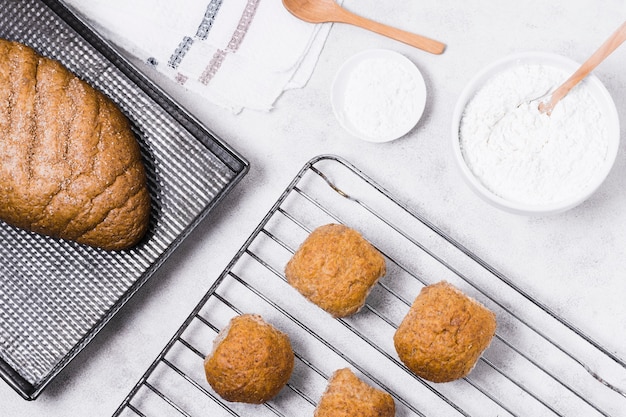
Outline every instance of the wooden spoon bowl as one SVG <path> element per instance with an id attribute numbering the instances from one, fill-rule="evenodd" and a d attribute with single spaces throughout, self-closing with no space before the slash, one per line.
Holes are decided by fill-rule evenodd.
<path id="1" fill-rule="evenodd" d="M 363 28 L 399 41 L 434 54 L 441 54 L 445 49 L 445 44 L 426 37 L 392 27 L 357 15 L 343 8 L 333 0 L 283 0 L 283 4 L 290 13 L 304 21 L 312 23 L 319 23 L 334 22 L 351 24 Z"/>

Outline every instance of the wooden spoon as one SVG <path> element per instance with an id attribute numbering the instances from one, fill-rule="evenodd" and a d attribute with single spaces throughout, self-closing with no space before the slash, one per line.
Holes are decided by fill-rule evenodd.
<path id="1" fill-rule="evenodd" d="M 361 17 L 350 12 L 339 5 L 333 0 L 283 0 L 283 4 L 288 11 L 295 16 L 307 22 L 314 23 L 336 22 L 351 24 L 374 32 L 402 42 L 434 54 L 441 54 L 445 48 L 445 44 L 439 42 L 425 37 L 392 27 Z"/>
<path id="2" fill-rule="evenodd" d="M 567 95 L 569 91 L 583 79 L 608 56 L 619 46 L 626 40 L 626 20 L 600 47 L 596 52 L 583 63 L 577 71 L 573 74 L 561 85 L 553 92 L 549 101 L 540 103 L 538 107 L 540 112 L 550 115 L 556 105 L 561 99 Z"/>

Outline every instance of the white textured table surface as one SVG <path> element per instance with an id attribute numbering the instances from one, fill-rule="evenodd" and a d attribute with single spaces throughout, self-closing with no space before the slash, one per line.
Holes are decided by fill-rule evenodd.
<path id="1" fill-rule="evenodd" d="M 449 46 L 443 55 L 437 57 L 357 28 L 338 24 L 333 27 L 313 77 L 305 88 L 285 93 L 270 113 L 249 112 L 236 115 L 183 94 L 176 87 L 162 80 L 156 80 L 214 132 L 251 161 L 251 171 L 235 189 L 77 358 L 53 381 L 35 402 L 24 401 L 4 383 L 0 384 L 0 414 L 4 416 L 110 416 L 189 313 L 305 162 L 319 154 L 334 153 L 351 161 L 408 205 L 421 213 L 538 298 L 622 358 L 626 357 L 626 154 L 622 143 L 614 169 L 597 193 L 579 207 L 552 217 L 526 218 L 504 213 L 480 201 L 464 184 L 454 166 L 450 146 L 450 124 L 455 101 L 470 78 L 487 64 L 510 53 L 534 50 L 552 52 L 583 62 L 626 17 L 626 0 L 491 1 L 411 0 L 345 0 L 344 6 L 360 14 L 443 41 Z M 388 48 L 406 55 L 421 69 L 427 84 L 428 98 L 425 113 L 416 128 L 402 139 L 384 144 L 370 144 L 351 137 L 336 122 L 329 103 L 329 89 L 335 73 L 347 57 L 368 48 Z M 614 98 L 622 123 L 622 141 L 626 136 L 626 46 L 616 51 L 595 72 Z"/>

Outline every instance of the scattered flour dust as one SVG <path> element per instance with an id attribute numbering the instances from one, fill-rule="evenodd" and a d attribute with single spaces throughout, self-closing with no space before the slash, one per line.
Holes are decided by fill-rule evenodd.
<path id="1" fill-rule="evenodd" d="M 395 61 L 382 58 L 370 58 L 364 60 L 355 66 L 346 85 L 344 100 L 344 115 L 354 127 L 366 137 L 377 138 L 397 138 L 407 133 L 415 124 L 421 115 L 420 90 L 419 80 L 406 68 Z"/>
<path id="2" fill-rule="evenodd" d="M 608 146 L 606 122 L 584 81 L 571 90 L 569 94 L 559 102 L 550 116 L 540 113 L 537 108 L 538 102 L 528 104 L 528 100 L 541 96 L 551 88 L 559 85 L 570 75 L 556 68 L 539 65 L 522 65 L 502 72 L 493 77 L 469 102 L 462 117 L 460 128 L 461 149 L 466 163 L 475 176 L 490 190 L 501 197 L 510 201 L 538 205 L 553 203 L 572 197 L 589 184 L 606 158 Z"/>

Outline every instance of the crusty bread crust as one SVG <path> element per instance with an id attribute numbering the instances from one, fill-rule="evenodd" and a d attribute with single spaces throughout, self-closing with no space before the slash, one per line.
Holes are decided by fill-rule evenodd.
<path id="1" fill-rule="evenodd" d="M 319 402 L 314 413 L 314 417 L 393 417 L 395 414 L 395 404 L 393 398 L 388 393 L 370 386 L 366 383 L 358 378 L 350 369 L 344 368 L 335 372 L 330 379 L 327 388 Z"/>
<path id="2" fill-rule="evenodd" d="M 385 259 L 374 247 L 355 230 L 343 225 L 329 224 L 317 228 L 309 235 L 286 265 L 285 274 L 288 282 L 308 299 L 335 317 L 345 317 L 355 313 L 362 308 L 371 289 L 386 272 Z"/>
<path id="3" fill-rule="evenodd" d="M 483 351 L 489 346 L 496 329 L 496 318 L 494 313 L 447 282 L 443 281 L 438 283 L 424 287 L 415 300 L 411 308 L 394 335 L 394 344 L 399 357 L 408 368 L 420 377 L 435 382 L 447 382 L 464 377 L 472 370 Z"/>
<path id="4" fill-rule="evenodd" d="M 148 230 L 150 201 L 140 149 L 127 120 L 113 102 L 78 78 L 56 61 L 40 56 L 31 48 L 15 42 L 0 39 L 0 219 L 12 225 L 39 233 L 110 250 L 125 249 L 137 244 Z"/>
<path id="5" fill-rule="evenodd" d="M 267 401 L 276 396 L 289 380 L 294 366 L 294 355 L 288 336 L 264 321 L 259 315 L 246 314 L 233 318 L 228 325 L 218 335 L 214 343 L 212 352 L 207 355 L 204 362 L 204 367 L 207 380 L 216 393 L 227 401 L 259 404 Z"/>

